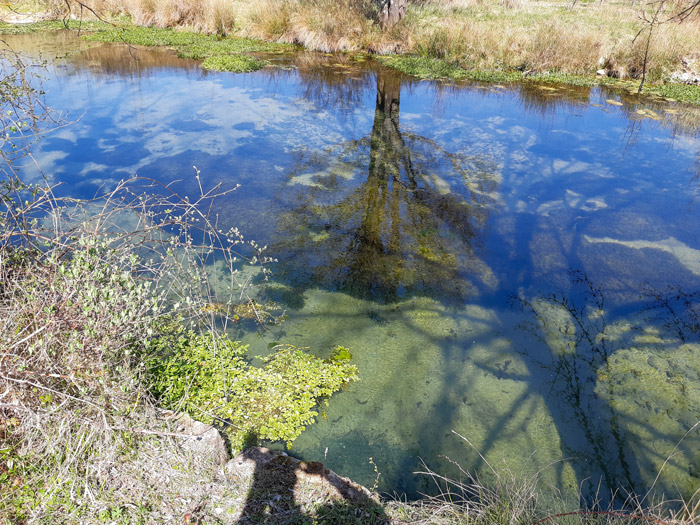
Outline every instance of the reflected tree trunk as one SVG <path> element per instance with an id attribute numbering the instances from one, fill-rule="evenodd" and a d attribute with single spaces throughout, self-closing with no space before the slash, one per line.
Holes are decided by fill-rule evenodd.
<path id="1" fill-rule="evenodd" d="M 378 271 L 384 282 L 383 289 L 387 287 L 395 293 L 399 280 L 397 268 L 385 265 L 394 259 L 391 255 L 401 257 L 401 219 L 400 214 L 401 182 L 400 163 L 405 149 L 399 129 L 399 117 L 401 82 L 400 75 L 388 70 L 379 69 L 377 73 L 377 93 L 373 126 L 370 138 L 370 156 L 367 183 L 363 185 L 364 195 L 361 222 L 350 245 L 352 252 L 359 256 L 352 259 L 349 270 L 349 275 L 361 282 Z M 368 283 L 370 288 L 374 288 L 378 283 Z"/>
<path id="2" fill-rule="evenodd" d="M 400 129 L 402 74 L 387 68 L 377 68 L 375 109 L 371 132 L 362 138 L 341 143 L 335 148 L 337 156 L 329 151 L 294 170 L 294 178 L 301 178 L 306 171 L 314 177 L 287 221 L 292 232 L 283 236 L 289 252 L 284 259 L 299 261 L 298 271 L 302 271 L 310 283 L 319 283 L 379 302 L 394 301 L 413 294 L 437 296 L 446 301 L 459 300 L 473 291 L 472 283 L 462 284 L 467 273 L 481 274 L 480 263 L 472 254 L 488 216 L 493 193 L 497 186 L 494 176 L 498 168 L 490 157 L 447 152 L 434 140 Z"/>

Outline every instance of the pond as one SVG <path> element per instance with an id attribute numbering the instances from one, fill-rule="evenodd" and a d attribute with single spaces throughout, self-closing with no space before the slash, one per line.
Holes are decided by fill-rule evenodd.
<path id="1" fill-rule="evenodd" d="M 24 177 L 58 184 L 57 193 L 86 198 L 135 174 L 168 183 L 179 193 L 194 198 L 200 193 L 193 166 L 197 167 L 203 187 L 242 187 L 213 204 L 221 227 L 237 227 L 275 258 L 270 281 L 253 283 L 259 301 L 274 301 L 289 318 L 262 331 L 254 323 L 235 326 L 234 334 L 260 356 L 281 340 L 327 357 L 336 344 L 350 348 L 362 379 L 333 397 L 321 416 L 293 445 L 292 455 L 325 462 L 329 468 L 372 487 L 378 479 L 378 490 L 414 496 L 436 489 L 428 477 L 414 474 L 426 467 L 458 477 L 454 462 L 488 481 L 495 471 L 522 478 L 539 477 L 543 486 L 558 486 L 567 495 L 608 498 L 611 490 L 690 496 L 700 485 L 700 431 L 691 429 L 700 419 L 700 316 L 696 305 L 700 284 L 700 209 L 694 203 L 700 183 L 700 111 L 676 103 L 605 90 L 538 84 L 444 84 L 407 78 L 362 56 L 305 54 L 274 58 L 272 66 L 251 74 L 211 73 L 169 51 L 82 42 L 72 33 L 7 37 L 11 46 L 49 59 L 42 86 L 48 106 L 67 112 L 69 124 L 47 134 L 32 150 L 36 165 L 22 168 Z"/>

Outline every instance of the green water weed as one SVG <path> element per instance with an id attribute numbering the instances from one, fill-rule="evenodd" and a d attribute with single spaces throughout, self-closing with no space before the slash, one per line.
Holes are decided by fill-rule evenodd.
<path id="1" fill-rule="evenodd" d="M 262 367 L 251 366 L 246 360 L 248 347 L 224 337 L 181 331 L 152 340 L 146 353 L 157 357 L 150 371 L 154 393 L 165 405 L 188 413 L 197 418 L 222 427 L 229 436 L 232 449 L 240 451 L 252 436 L 262 439 L 287 442 L 288 447 L 318 415 L 316 404 L 326 399 L 348 382 L 357 378 L 357 369 L 344 358 L 319 359 L 293 346 L 283 346 L 264 359 Z M 342 349 L 342 357 L 348 356 L 347 349 Z"/>
<path id="2" fill-rule="evenodd" d="M 184 31 L 176 31 L 171 29 L 149 28 L 130 26 L 125 28 L 103 30 L 85 35 L 84 38 L 90 41 L 107 42 L 122 42 L 133 45 L 154 46 L 168 47 L 176 50 L 179 57 L 197 60 L 204 60 L 202 67 L 206 69 L 222 71 L 239 72 L 248 72 L 260 69 L 270 62 L 244 54 L 253 52 L 278 53 L 290 51 L 294 47 L 287 45 L 270 43 L 247 38 L 233 37 L 220 37 Z"/>
<path id="3" fill-rule="evenodd" d="M 269 62 L 255 57 L 243 55 L 224 55 L 222 56 L 211 56 L 206 58 L 202 63 L 202 68 L 211 70 L 240 73 L 251 72 L 261 69 L 266 66 Z"/>

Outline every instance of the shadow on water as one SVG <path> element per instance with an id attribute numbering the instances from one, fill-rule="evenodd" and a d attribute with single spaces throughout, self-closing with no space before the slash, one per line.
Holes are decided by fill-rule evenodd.
<path id="1" fill-rule="evenodd" d="M 497 352 L 479 362 L 470 355 L 474 346 L 492 347 L 505 327 L 495 319 L 483 337 L 452 335 L 440 337 L 416 323 L 402 325 L 415 339 L 441 347 L 440 362 L 449 364 L 440 377 L 441 386 L 427 414 L 419 404 L 412 415 L 411 442 L 431 444 L 422 450 L 403 450 L 389 486 L 413 496 L 431 489 L 413 475 L 418 454 L 440 442 L 455 438 L 449 431 L 458 427 L 457 412 L 482 387 L 479 380 L 465 381 L 460 366 L 470 360 L 496 382 L 525 384 L 520 394 L 510 397 L 511 404 L 484 415 L 492 419 L 477 451 L 466 452 L 473 466 L 521 432 L 537 418 L 540 398 L 558 434 L 550 445 L 560 450 L 559 464 L 552 467 L 559 487 L 564 485 L 567 468 L 574 472 L 569 488 L 591 501 L 624 501 L 629 493 L 644 494 L 652 488 L 668 495 L 692 494 L 700 459 L 692 455 L 694 439 L 688 439 L 674 453 L 675 440 L 695 423 L 686 409 L 683 423 L 670 430 L 653 417 L 654 392 L 640 406 L 633 386 L 623 377 L 638 352 L 662 353 L 675 342 L 642 344 L 632 334 L 660 326 L 650 318 L 640 319 L 617 338 L 609 332 L 636 310 L 643 311 L 655 302 L 634 292 L 633 266 L 627 270 L 630 284 L 611 292 L 638 298 L 619 309 L 604 307 L 603 289 L 578 270 L 567 274 L 567 268 L 586 268 L 590 263 L 579 255 L 589 243 L 579 229 L 544 232 L 528 214 L 520 214 L 515 223 L 516 252 L 529 253 L 534 243 L 550 244 L 547 259 L 563 254 L 558 262 L 532 260 L 515 268 L 501 269 L 501 283 L 529 282 L 536 275 L 550 279 L 547 287 L 561 291 L 533 298 L 517 297 L 516 309 L 532 319 L 519 324 L 520 337 L 513 344 L 521 360 L 521 367 Z M 381 68 L 376 71 L 376 104 L 371 134 L 301 159 L 289 175 L 289 183 L 301 186 L 291 210 L 279 221 L 282 240 L 273 248 L 287 264 L 285 278 L 301 294 L 314 286 L 342 292 L 379 305 L 399 304 L 419 295 L 432 298 L 449 307 L 479 295 L 483 305 L 511 294 L 513 288 L 492 286 L 488 268 L 479 257 L 487 234 L 489 216 L 498 203 L 500 168 L 494 157 L 464 152 L 451 153 L 430 139 L 401 129 L 399 119 L 402 76 Z M 573 112 L 589 100 L 590 89 L 572 89 L 575 98 L 553 97 L 550 90 L 529 86 L 520 89 L 525 110 L 544 116 L 554 113 L 560 105 Z M 384 385 L 405 383 L 405 368 L 394 367 Z M 410 363 L 420 359 L 420 349 L 406 349 L 401 358 Z M 383 310 L 369 317 L 390 326 L 394 319 Z M 392 385 L 378 395 L 399 404 Z M 661 467 L 673 473 L 659 482 L 653 479 Z M 339 441 L 353 444 L 359 438 L 347 433 Z M 535 451 L 543 443 L 532 441 L 525 450 Z M 314 315 L 338 317 L 340 313 L 331 311 Z M 684 397 L 681 389 L 667 395 Z M 348 448 L 369 448 L 369 442 Z M 639 133 L 640 121 L 631 135 Z M 402 316 L 410 315 L 402 305 Z"/>
<path id="2" fill-rule="evenodd" d="M 694 382 L 693 373 L 682 376 L 669 370 L 690 363 L 699 364 L 698 347 L 684 347 L 687 337 L 697 333 L 697 310 L 693 295 L 653 291 L 639 297 L 639 309 L 649 314 L 635 320 L 638 324 L 630 323 L 625 313 L 616 320 L 614 308 L 607 308 L 602 289 L 594 284 L 581 271 L 571 271 L 573 290 L 568 294 L 552 294 L 531 299 L 513 297 L 514 304 L 530 314 L 531 320 L 522 322 L 518 328 L 537 342 L 533 345 L 522 339 L 517 345 L 529 368 L 529 381 L 540 386 L 532 390 L 545 391 L 544 399 L 561 435 L 566 437 L 562 447 L 563 454 L 576 471 L 581 493 L 587 503 L 615 501 L 622 504 L 633 493 L 645 498 L 650 495 L 664 494 L 668 497 L 691 496 L 700 482 L 698 477 L 699 457 L 696 452 L 700 443 L 696 434 L 676 441 L 700 419 L 700 411 L 683 403 L 686 387 Z M 504 379 L 513 379 L 506 368 L 484 366 L 485 370 Z M 498 435 L 504 425 L 496 424 L 491 427 L 492 439 Z M 689 352 L 694 354 L 679 360 L 674 353 Z M 670 380 L 684 382 L 669 389 L 665 383 Z M 664 479 L 660 475 L 663 469 L 672 473 Z M 667 333 L 669 329 L 677 331 L 678 339 Z"/>

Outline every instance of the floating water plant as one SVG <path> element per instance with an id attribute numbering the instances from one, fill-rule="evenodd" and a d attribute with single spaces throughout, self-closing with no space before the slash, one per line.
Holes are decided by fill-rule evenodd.
<path id="1" fill-rule="evenodd" d="M 222 56 L 212 56 L 205 59 L 201 65 L 203 69 L 241 73 L 250 72 L 258 70 L 269 64 L 268 61 L 259 59 L 255 57 L 244 55 L 224 55 Z"/>

